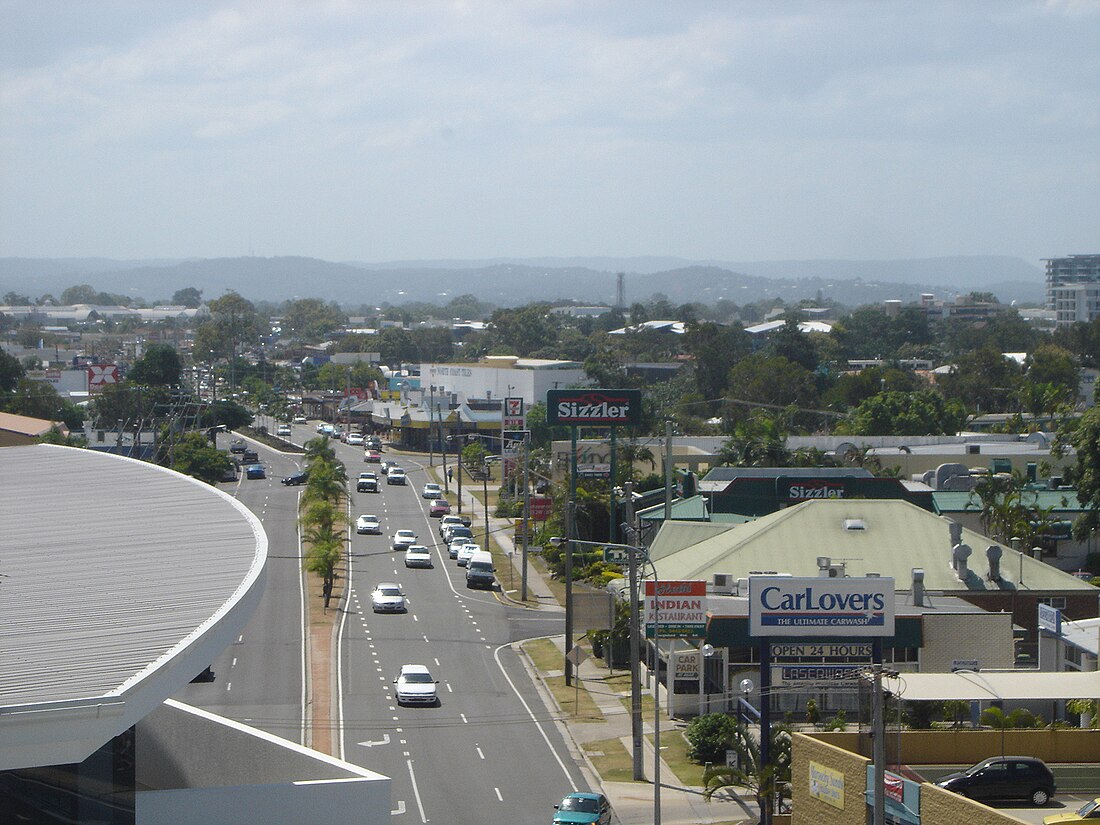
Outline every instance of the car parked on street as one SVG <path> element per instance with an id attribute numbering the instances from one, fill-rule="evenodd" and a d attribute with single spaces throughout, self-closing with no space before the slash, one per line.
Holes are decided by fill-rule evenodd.
<path id="1" fill-rule="evenodd" d="M 381 527 L 379 518 L 374 515 L 365 514 L 359 516 L 356 522 L 356 530 L 357 534 L 370 534 L 381 535 Z"/>
<path id="2" fill-rule="evenodd" d="M 936 782 L 938 786 L 978 801 L 991 800 L 1025 800 L 1038 807 L 1047 804 L 1056 792 L 1055 778 L 1047 765 L 1041 759 L 1025 756 L 1001 756 L 987 759 L 964 771 L 947 775 Z"/>
<path id="3" fill-rule="evenodd" d="M 446 531 L 449 527 L 458 526 L 464 526 L 462 518 L 457 515 L 450 514 L 442 516 L 438 528 L 439 536 L 445 541 L 447 541 Z"/>
<path id="4" fill-rule="evenodd" d="M 473 555 L 478 552 L 482 551 L 482 547 L 471 541 L 459 547 L 456 559 L 459 567 L 466 567 Z"/>
<path id="5" fill-rule="evenodd" d="M 401 667 L 398 677 L 394 679 L 394 695 L 398 705 L 414 704 L 435 706 L 438 702 L 436 685 L 439 683 L 433 677 L 426 666 L 417 664 L 406 664 Z"/>
<path id="6" fill-rule="evenodd" d="M 432 501 L 429 507 L 429 515 L 433 517 L 441 517 L 450 513 L 452 507 L 446 499 L 439 498 Z"/>
<path id="7" fill-rule="evenodd" d="M 407 568 L 412 568 L 416 567 L 425 568 L 433 568 L 433 562 L 431 553 L 428 547 L 421 545 L 411 545 L 406 549 L 404 563 Z"/>
<path id="8" fill-rule="evenodd" d="M 473 544 L 475 550 L 480 549 L 472 539 L 460 537 L 455 539 L 448 544 L 448 555 L 450 559 L 457 559 L 460 551 L 466 544 Z"/>
<path id="9" fill-rule="evenodd" d="M 1100 822 L 1100 796 L 1085 803 L 1074 812 L 1050 815 L 1043 819 L 1044 825 L 1058 825 L 1062 823 L 1085 822 L 1089 821 Z"/>
<path id="10" fill-rule="evenodd" d="M 372 609 L 374 613 L 391 612 L 407 612 L 407 605 L 406 598 L 399 584 L 390 582 L 383 582 L 378 584 L 371 594 Z"/>
<path id="11" fill-rule="evenodd" d="M 464 525 L 458 525 L 448 529 L 445 534 L 445 540 L 449 546 L 454 540 L 462 538 L 473 542 L 473 533 L 471 529 Z"/>
<path id="12" fill-rule="evenodd" d="M 416 543 L 417 537 L 416 533 L 412 530 L 408 529 L 398 529 L 393 537 L 393 551 L 402 551 L 406 549 L 410 546 Z"/>
<path id="13" fill-rule="evenodd" d="M 610 825 L 611 819 L 611 809 L 609 801 L 603 794 L 580 792 L 573 792 L 564 797 L 561 802 L 554 806 L 556 812 L 553 818 L 553 825 Z"/>

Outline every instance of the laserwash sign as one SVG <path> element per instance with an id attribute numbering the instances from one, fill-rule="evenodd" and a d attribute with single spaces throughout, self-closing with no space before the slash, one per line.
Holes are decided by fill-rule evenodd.
<path id="1" fill-rule="evenodd" d="M 894 579 L 882 577 L 858 578 L 813 578 L 766 576 L 749 576 L 749 603 L 750 635 L 759 637 L 778 636 L 894 636 L 895 619 Z"/>

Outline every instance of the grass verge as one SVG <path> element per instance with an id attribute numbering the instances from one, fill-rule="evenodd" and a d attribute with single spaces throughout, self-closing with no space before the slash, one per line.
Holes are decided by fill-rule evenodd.
<path id="1" fill-rule="evenodd" d="M 554 643 L 546 639 L 537 639 L 523 644 L 524 649 L 532 660 L 541 678 L 553 696 L 564 717 L 576 722 L 604 722 L 603 715 L 581 681 L 577 681 L 571 686 L 566 686 L 564 675 L 555 675 L 561 672 L 564 664 L 561 653 Z"/>
<path id="2" fill-rule="evenodd" d="M 587 742 L 582 745 L 583 749 L 599 775 L 604 781 L 625 782 L 633 782 L 633 765 L 632 756 L 620 739 L 616 738 Z"/>

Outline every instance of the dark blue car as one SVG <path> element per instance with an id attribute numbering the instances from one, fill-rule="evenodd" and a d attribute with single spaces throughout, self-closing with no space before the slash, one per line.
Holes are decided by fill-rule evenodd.
<path id="1" fill-rule="evenodd" d="M 264 465 L 260 464 L 249 464 L 246 469 L 246 479 L 263 479 L 266 477 Z"/>

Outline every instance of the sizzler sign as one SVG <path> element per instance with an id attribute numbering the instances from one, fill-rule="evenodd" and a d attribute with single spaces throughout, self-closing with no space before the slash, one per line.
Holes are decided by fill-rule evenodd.
<path id="1" fill-rule="evenodd" d="M 638 425 L 641 420 L 641 390 L 587 389 L 583 390 L 548 390 L 547 395 L 547 423 L 571 426 L 599 426 Z"/>
<path id="2" fill-rule="evenodd" d="M 894 632 L 894 579 L 886 577 L 846 578 L 835 579 L 795 577 L 749 576 L 749 615 L 751 636 L 892 636 Z"/>

